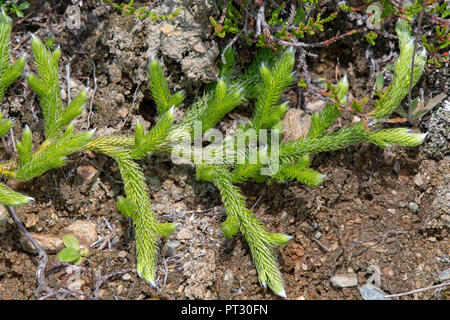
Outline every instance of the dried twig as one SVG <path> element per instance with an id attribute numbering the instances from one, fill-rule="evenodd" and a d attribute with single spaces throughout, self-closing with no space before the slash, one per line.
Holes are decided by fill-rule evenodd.
<path id="1" fill-rule="evenodd" d="M 97 300 L 98 300 L 100 287 L 110 278 L 124 273 L 132 272 L 132 269 L 127 269 L 119 271 L 118 271 L 107 274 L 103 276 L 101 276 L 100 270 L 97 271 L 96 276 L 96 284 L 94 292 L 92 299 Z"/>
<path id="2" fill-rule="evenodd" d="M 226 64 L 225 53 L 237 40 L 244 31 L 247 35 L 248 16 L 248 6 L 245 11 L 246 11 L 245 23 L 243 28 L 226 46 L 222 51 L 221 58 L 222 63 L 225 64 Z"/>
<path id="3" fill-rule="evenodd" d="M 92 113 L 92 105 L 94 100 L 95 94 L 97 90 L 97 79 L 95 74 L 96 72 L 96 67 L 94 62 L 92 61 L 91 60 L 93 67 L 93 75 L 94 87 L 91 99 L 89 106 L 89 111 L 87 119 L 87 127 L 89 130 L 90 124 L 90 117 Z"/>
<path id="4" fill-rule="evenodd" d="M 32 244 L 38 252 L 39 256 L 39 262 L 38 267 L 36 271 L 37 282 L 38 284 L 37 288 L 36 295 L 40 293 L 40 292 L 44 290 L 48 292 L 52 291 L 47 285 L 45 279 L 45 271 L 48 260 L 48 257 L 46 253 L 42 248 L 26 229 L 18 217 L 16 212 L 14 208 L 8 205 L 8 210 L 17 227 L 25 236 Z"/>
<path id="5" fill-rule="evenodd" d="M 316 243 L 317 243 L 320 248 L 327 253 L 330 251 L 329 249 L 318 240 L 311 236 L 310 239 Z"/>
<path id="6" fill-rule="evenodd" d="M 415 55 L 417 47 L 417 41 L 420 34 L 420 30 L 424 12 L 425 5 L 426 1 L 424 0 L 422 4 L 422 7 L 419 16 L 416 35 L 415 33 L 413 52 L 411 64 L 411 70 L 409 87 L 408 100 L 409 109 L 408 116 L 409 119 L 412 119 L 411 109 L 412 95 L 411 97 L 414 74 L 414 71 Z"/>
<path id="7" fill-rule="evenodd" d="M 385 298 L 398 297 L 404 296 L 421 292 L 436 289 L 441 288 L 450 285 L 450 281 L 447 281 L 440 284 L 432 286 L 422 288 L 402 293 L 397 294 L 389 295 L 384 296 Z"/>

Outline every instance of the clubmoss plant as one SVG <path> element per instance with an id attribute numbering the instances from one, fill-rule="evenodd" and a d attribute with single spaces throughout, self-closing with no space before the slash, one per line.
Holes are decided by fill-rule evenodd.
<path id="1" fill-rule="evenodd" d="M 77 132 L 71 123 L 81 112 L 87 96 L 85 91 L 80 92 L 72 102 L 64 107 L 60 98 L 58 60 L 60 56 L 59 47 L 52 52 L 36 37 L 31 43 L 38 74 L 27 74 L 26 79 L 33 91 L 37 94 L 44 117 L 45 141 L 34 148 L 30 129 L 26 126 L 17 145 L 17 158 L 0 163 L 0 175 L 22 181 L 28 181 L 64 164 L 68 155 L 77 151 L 90 150 L 115 158 L 124 182 L 124 195 L 117 198 L 117 208 L 124 215 L 132 219 L 136 235 L 137 273 L 154 287 L 159 240 L 170 236 L 177 226 L 173 223 L 159 223 L 152 209 L 145 177 L 137 161 L 151 154 L 171 155 L 183 158 L 196 167 L 196 178 L 213 183 L 220 192 L 227 216 L 221 227 L 224 236 L 231 237 L 240 231 L 248 243 L 257 269 L 259 282 L 280 296 L 286 297 L 282 276 L 277 265 L 275 248 L 288 242 L 292 236 L 268 231 L 263 224 L 247 206 L 246 200 L 238 186 L 241 182 L 252 179 L 258 182 L 283 182 L 295 180 L 314 187 L 324 182 L 326 176 L 310 167 L 309 155 L 344 148 L 350 145 L 367 141 L 381 146 L 396 145 L 413 147 L 423 143 L 426 134 L 412 133 L 406 128 L 382 128 L 383 124 L 408 93 L 409 76 L 412 54 L 412 40 L 409 27 L 400 20 L 397 31 L 400 41 L 400 55 L 394 69 L 393 82 L 380 99 L 371 113 L 361 115 L 362 121 L 340 127 L 336 127 L 336 122 L 347 105 L 346 97 L 349 85 L 345 76 L 336 86 L 330 87 L 332 96 L 322 111 L 311 116 L 311 129 L 307 135 L 296 140 L 281 142 L 282 120 L 288 108 L 287 103 L 280 103 L 281 94 L 295 82 L 293 50 L 286 50 L 278 58 L 267 50 L 260 51 L 254 62 L 244 74 L 236 74 L 234 66 L 234 52 L 231 48 L 226 51 L 227 61 L 220 74 L 221 78 L 187 109 L 184 117 L 175 124 L 174 113 L 184 100 L 183 91 L 171 93 L 160 64 L 155 57 L 149 62 L 150 90 L 156 105 L 158 121 L 147 133 L 141 123 L 136 123 L 134 135 L 94 136 L 94 131 Z M 255 109 L 250 121 L 222 140 L 211 140 L 207 147 L 202 147 L 202 134 L 210 132 L 226 114 L 245 101 L 254 102 Z M 0 95 L 18 77 L 25 63 L 23 58 L 10 65 L 9 40 L 11 20 L 4 13 L 0 17 Z M 0 184 L 0 203 L 11 206 L 27 204 L 31 199 Z M 415 58 L 414 85 L 419 78 L 426 60 L 426 52 L 420 51 Z M 4 136 L 13 125 L 12 121 L 1 119 L 0 132 Z M 354 109 L 361 113 L 361 105 L 353 104 Z"/>

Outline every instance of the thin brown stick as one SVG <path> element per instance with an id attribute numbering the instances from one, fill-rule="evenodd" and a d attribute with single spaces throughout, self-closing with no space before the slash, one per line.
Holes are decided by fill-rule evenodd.
<path id="1" fill-rule="evenodd" d="M 97 271 L 96 276 L 96 284 L 94 292 L 92 299 L 94 300 L 98 300 L 99 296 L 99 291 L 101 286 L 110 278 L 121 274 L 126 273 L 132 272 L 132 269 L 124 269 L 126 270 L 122 270 L 110 273 L 103 276 L 101 276 L 100 270 Z"/>
<path id="2" fill-rule="evenodd" d="M 39 256 L 39 260 L 38 267 L 36 271 L 37 282 L 38 284 L 36 295 L 40 293 L 40 292 L 44 290 L 48 292 L 52 291 L 47 285 L 45 279 L 45 271 L 48 260 L 48 257 L 46 253 L 42 248 L 26 229 L 18 217 L 16 212 L 14 208 L 8 205 L 8 210 L 17 227 L 25 236 L 32 244 L 38 252 Z"/>
<path id="3" fill-rule="evenodd" d="M 310 239 L 316 243 L 321 249 L 327 253 L 330 251 L 329 249 L 318 240 L 311 236 Z"/>
<path id="4" fill-rule="evenodd" d="M 411 109 L 412 95 L 411 97 L 413 80 L 414 70 L 415 57 L 417 46 L 417 41 L 420 34 L 421 27 L 424 11 L 426 1 L 424 0 L 423 0 L 422 7 L 419 16 L 417 28 L 417 31 L 415 35 L 414 41 L 414 45 L 411 64 L 411 70 L 409 87 L 408 100 L 408 118 L 409 122 L 412 122 L 412 118 L 413 116 L 411 113 Z"/>
<path id="5" fill-rule="evenodd" d="M 96 67 L 94 62 L 92 60 L 91 62 L 93 66 L 93 78 L 94 86 L 90 103 L 89 104 L 89 111 L 87 119 L 87 129 L 89 129 L 90 125 L 90 117 L 92 113 L 92 107 L 94 99 L 97 89 L 97 79 L 95 74 L 96 72 Z"/>
<path id="6" fill-rule="evenodd" d="M 425 291 L 436 289 L 450 285 L 450 281 L 447 281 L 440 284 L 432 286 L 422 288 L 402 293 L 390 295 L 386 295 L 383 297 L 387 298 L 394 297 L 399 297 L 408 295 Z"/>

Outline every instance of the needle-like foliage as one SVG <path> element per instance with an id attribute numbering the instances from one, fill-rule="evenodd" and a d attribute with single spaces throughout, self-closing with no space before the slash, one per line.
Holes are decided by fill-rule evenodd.
<path id="1" fill-rule="evenodd" d="M 15 63 L 11 64 L 10 47 L 10 36 L 12 24 L 12 19 L 10 18 L 2 11 L 0 15 L 0 100 L 3 98 L 5 91 L 15 80 L 21 76 L 21 73 L 25 65 L 26 61 L 24 57 L 19 58 Z"/>

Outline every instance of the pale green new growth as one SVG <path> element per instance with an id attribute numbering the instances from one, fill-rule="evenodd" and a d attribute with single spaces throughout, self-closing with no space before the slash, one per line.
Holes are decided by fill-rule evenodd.
<path id="1" fill-rule="evenodd" d="M 390 145 L 416 146 L 422 143 L 426 135 L 412 132 L 405 128 L 383 129 L 376 119 L 387 118 L 397 107 L 408 92 L 412 44 L 409 26 L 402 19 L 397 25 L 401 52 L 394 68 L 393 82 L 368 116 L 376 125 L 365 125 L 360 122 L 334 129 L 345 103 L 349 85 L 345 76 L 334 88 L 334 103 L 327 103 L 321 112 L 312 115 L 309 133 L 297 140 L 281 142 L 278 147 L 276 139 L 260 146 L 256 155 L 248 151 L 256 147 L 250 139 L 252 133 L 257 137 L 261 137 L 260 129 L 270 129 L 278 139 L 282 121 L 289 104 L 280 102 L 281 94 L 293 83 L 295 58 L 293 50 L 285 50 L 278 59 L 268 50 L 262 50 L 247 71 L 241 76 L 235 72 L 233 48 L 225 52 L 226 62 L 222 69 L 218 83 L 210 86 L 206 93 L 190 106 L 182 120 L 174 124 L 174 110 L 185 100 L 182 90 L 171 94 L 160 63 L 154 58 L 149 63 L 150 90 L 158 112 L 158 120 L 147 133 L 142 124 L 136 122 L 134 136 L 93 137 L 93 131 L 77 133 L 71 123 L 81 112 L 87 97 L 87 91 L 80 92 L 69 105 L 63 108 L 60 96 L 58 62 L 61 53 L 57 48 L 52 54 L 39 39 L 33 37 L 32 44 L 38 75 L 28 74 L 26 78 L 32 89 L 38 96 L 44 117 L 45 141 L 33 151 L 32 133 L 26 124 L 20 141 L 16 141 L 17 159 L 0 163 L 0 175 L 25 181 L 38 177 L 48 170 L 62 166 L 71 153 L 84 150 L 99 152 L 115 159 L 123 179 L 125 195 L 117 198 L 117 209 L 134 223 L 136 237 L 137 273 L 154 287 L 159 238 L 167 238 L 178 226 L 173 223 L 158 223 L 151 206 L 148 187 L 143 173 L 136 161 L 152 153 L 167 155 L 180 145 L 180 140 L 194 136 L 194 124 L 201 120 L 203 132 L 216 126 L 225 115 L 244 101 L 254 101 L 255 107 L 250 123 L 239 127 L 233 136 L 227 136 L 222 144 L 211 144 L 204 148 L 195 146 L 193 153 L 183 156 L 196 165 L 197 178 L 212 183 L 218 188 L 228 216 L 220 227 L 224 236 L 231 237 L 240 231 L 249 245 L 261 285 L 267 286 L 280 296 L 286 297 L 282 275 L 278 268 L 274 248 L 285 244 L 292 238 L 285 234 L 268 232 L 260 220 L 247 208 L 245 198 L 236 184 L 252 179 L 256 181 L 283 182 L 295 180 L 311 186 L 319 186 L 325 179 L 325 175 L 311 169 L 309 155 L 344 148 L 350 145 L 367 141 L 383 147 Z M 25 63 L 23 58 L 10 65 L 9 39 L 11 20 L 2 13 L 0 19 L 0 99 L 12 81 L 18 77 Z M 0 184 L 0 203 L 7 205 L 22 205 L 33 199 L 20 194 Z M 424 69 L 425 53 L 418 52 L 414 72 L 414 85 Z M 0 137 L 10 130 L 13 123 L 2 118 L 0 113 Z M 222 158 L 201 158 L 199 162 L 192 159 L 198 153 L 223 154 Z M 275 163 L 279 163 L 279 170 L 267 171 Z"/>
<path id="2" fill-rule="evenodd" d="M 12 128 L 13 124 L 14 123 L 10 120 L 7 120 L 3 119 L 3 116 L 0 112 L 0 137 L 2 137 Z"/>
<path id="3" fill-rule="evenodd" d="M 29 202 L 34 200 L 33 198 L 23 195 L 17 192 L 2 184 L 0 184 L 0 204 L 6 205 L 9 206 L 16 206 L 23 205 Z"/>
<path id="4" fill-rule="evenodd" d="M 12 19 L 7 16 L 3 11 L 0 15 L 0 100 L 3 98 L 5 91 L 15 80 L 21 76 L 21 72 L 25 65 L 26 61 L 24 57 L 19 58 L 14 64 L 11 64 L 10 47 L 10 36 L 12 24 Z"/>
<path id="5" fill-rule="evenodd" d="M 222 78 L 216 85 L 214 94 L 212 99 L 208 102 L 208 107 L 203 113 L 197 120 L 201 121 L 202 125 L 202 130 L 204 132 L 213 127 L 229 112 L 232 110 L 244 100 L 242 89 L 238 86 L 234 85 L 230 85 L 225 82 Z"/>
<path id="6" fill-rule="evenodd" d="M 281 94 L 291 85 L 294 79 L 293 71 L 294 61 L 295 63 L 294 52 L 291 50 L 286 50 L 272 68 L 269 69 L 263 62 L 260 68 L 260 73 L 262 80 L 262 85 L 258 86 L 257 97 L 254 115 L 252 119 L 253 128 L 257 130 L 262 129 L 267 129 L 272 128 L 281 121 L 287 110 L 287 105 L 285 104 L 278 105 Z"/>
<path id="7" fill-rule="evenodd" d="M 179 91 L 172 95 L 170 93 L 167 82 L 164 75 L 162 68 L 157 59 L 153 58 L 150 62 L 149 69 L 150 85 L 150 89 L 157 108 L 158 114 L 160 116 L 164 114 L 172 107 L 178 107 L 182 103 L 184 99 L 184 95 L 183 91 Z"/>
<path id="8" fill-rule="evenodd" d="M 59 87 L 59 76 L 58 63 L 61 53 L 59 47 L 51 53 L 40 40 L 33 36 L 33 39 L 31 44 L 34 56 L 36 60 L 36 65 L 38 72 L 38 76 L 33 74 L 28 74 L 26 79 L 33 91 L 37 93 L 44 117 L 45 129 L 45 135 L 47 140 L 52 140 L 58 138 L 61 134 L 64 126 L 68 125 L 76 117 L 81 114 L 83 106 L 87 99 L 87 95 L 85 91 L 80 92 L 70 104 L 63 110 Z"/>
<path id="9" fill-rule="evenodd" d="M 376 119 L 385 118 L 389 117 L 398 107 L 403 99 L 408 95 L 410 83 L 411 63 L 413 58 L 414 44 L 414 40 L 410 34 L 410 26 L 406 20 L 398 19 L 396 26 L 396 32 L 399 39 L 400 55 L 394 66 L 394 75 L 392 83 L 385 92 L 373 112 Z M 421 76 L 427 59 L 426 51 L 423 47 L 419 52 L 415 54 L 414 62 L 415 64 L 414 69 L 412 86 L 415 86 Z"/>

